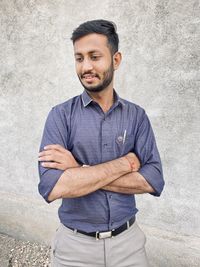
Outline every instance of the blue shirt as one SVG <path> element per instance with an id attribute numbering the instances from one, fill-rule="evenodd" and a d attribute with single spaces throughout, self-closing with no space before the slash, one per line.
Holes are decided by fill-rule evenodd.
<path id="1" fill-rule="evenodd" d="M 85 90 L 82 94 L 54 107 L 50 112 L 47 118 L 45 125 L 40 150 L 41 152 L 47 144 L 59 144 L 69 150 L 80 164 L 94 165 L 109 161 L 120 157 L 132 151 L 137 155 L 140 161 L 141 165 L 139 172 L 155 190 L 154 196 L 160 196 L 164 183 L 161 162 L 154 135 L 148 118 L 144 110 L 140 107 L 128 101 L 121 99 L 114 91 L 115 97 L 115 102 L 108 112 L 104 113 L 99 105 L 90 98 Z M 100 189 L 85 196 L 74 198 L 68 198 L 62 199 L 62 203 L 58 211 L 60 220 L 64 225 L 84 231 L 88 232 L 99 231 L 107 231 L 118 227 L 135 215 L 137 211 L 134 194 L 125 194 L 117 193 Z M 39 171 L 40 177 L 39 192 L 48 203 L 48 196 L 63 172 L 63 171 L 55 169 L 43 168 L 39 162 Z"/>

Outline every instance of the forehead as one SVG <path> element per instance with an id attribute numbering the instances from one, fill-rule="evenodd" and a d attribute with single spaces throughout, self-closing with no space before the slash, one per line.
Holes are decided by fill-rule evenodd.
<path id="1" fill-rule="evenodd" d="M 77 54 L 86 54 L 92 52 L 90 51 L 108 52 L 109 52 L 109 50 L 107 38 L 105 35 L 93 33 L 91 34 L 89 34 L 83 37 L 82 37 L 76 41 L 75 40 L 74 47 L 74 53 Z"/>

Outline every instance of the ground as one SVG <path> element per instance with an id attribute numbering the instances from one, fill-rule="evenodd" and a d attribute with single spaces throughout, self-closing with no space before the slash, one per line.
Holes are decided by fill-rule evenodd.
<path id="1" fill-rule="evenodd" d="M 28 241 L 17 240 L 12 237 L 10 237 L 6 235 L 0 234 L 0 267 L 49 267 L 49 253 L 50 249 L 46 246 L 42 246 L 41 244 L 36 243 L 32 243 Z"/>

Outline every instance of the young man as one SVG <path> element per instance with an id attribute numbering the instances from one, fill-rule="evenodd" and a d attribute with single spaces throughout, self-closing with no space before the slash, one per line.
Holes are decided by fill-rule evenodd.
<path id="1" fill-rule="evenodd" d="M 61 223 L 54 238 L 52 246 L 52 266 L 82 266 L 101 267 L 105 266 L 124 267 L 133 266 L 144 267 L 148 266 L 145 250 L 145 236 L 137 224 L 135 218 L 137 211 L 134 194 L 149 193 L 156 196 L 161 194 L 164 184 L 161 163 L 154 136 L 149 120 L 143 109 L 136 105 L 120 98 L 113 88 L 114 74 L 121 62 L 121 55 L 118 49 L 118 37 L 114 24 L 104 20 L 94 20 L 81 24 L 73 33 L 71 38 L 73 42 L 76 70 L 79 79 L 85 90 L 82 94 L 54 107 L 49 114 L 45 126 L 39 154 L 39 171 L 40 175 L 39 192 L 48 203 L 62 197 L 62 203 L 58 212 Z"/>

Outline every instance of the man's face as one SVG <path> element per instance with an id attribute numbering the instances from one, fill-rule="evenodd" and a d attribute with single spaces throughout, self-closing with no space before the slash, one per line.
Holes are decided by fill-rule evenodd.
<path id="1" fill-rule="evenodd" d="M 99 92 L 103 90 L 109 86 L 113 79 L 114 70 L 113 65 L 113 61 L 111 53 L 107 43 L 107 37 L 100 34 L 93 33 L 85 36 L 77 40 L 74 44 L 74 48 L 76 67 L 76 71 L 79 79 L 81 83 L 86 90 L 90 92 Z"/>

